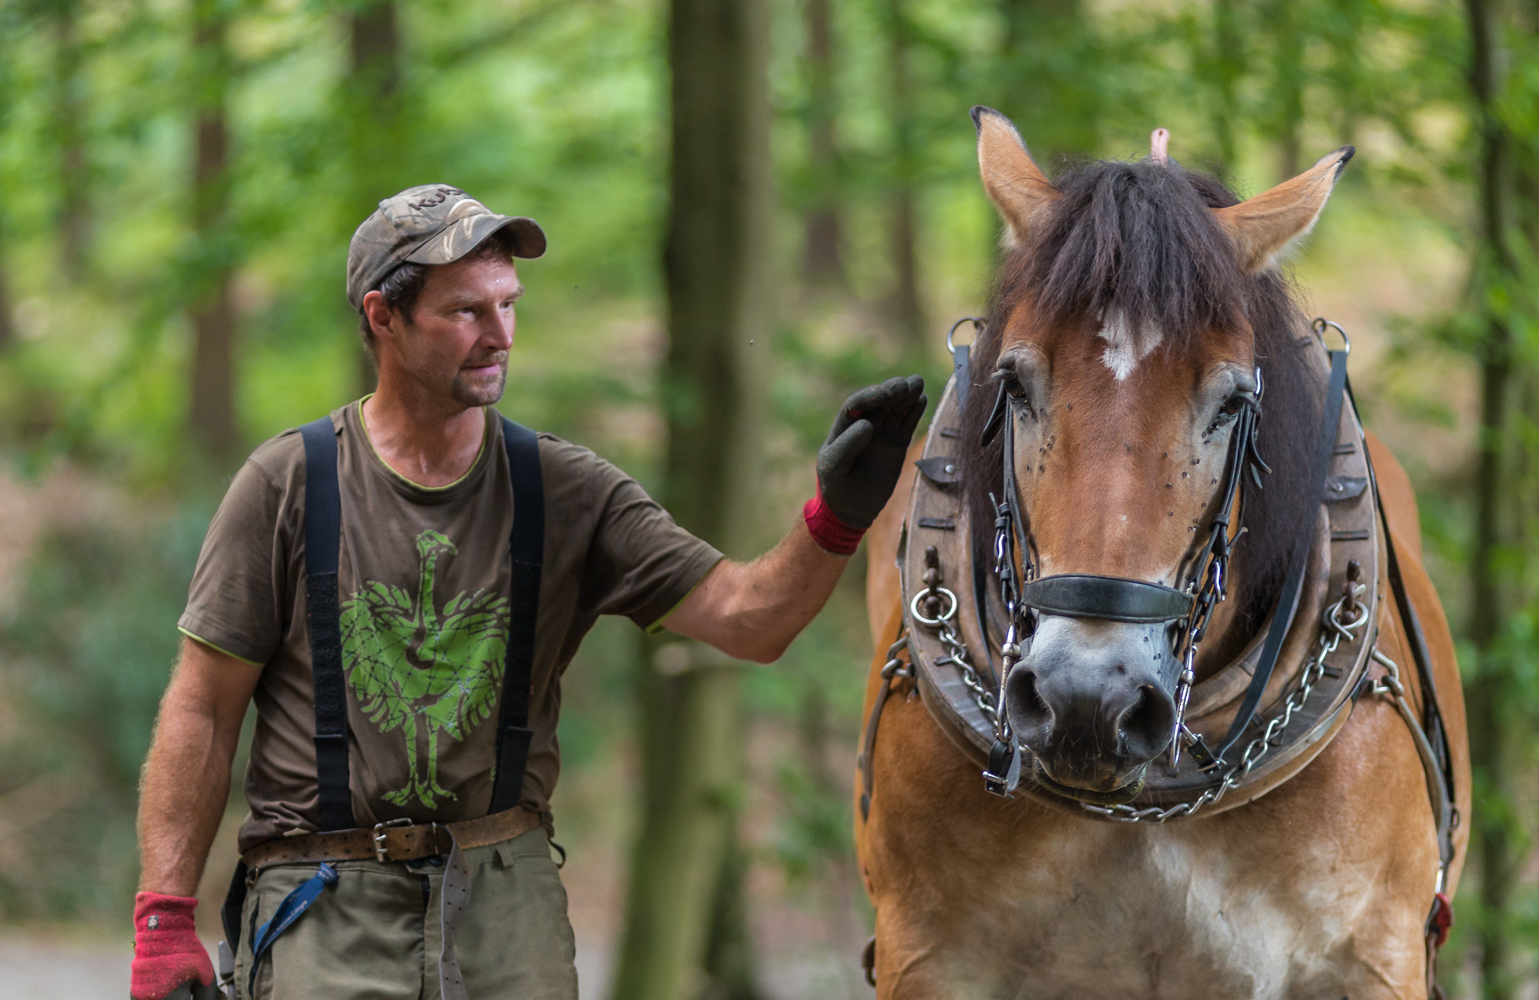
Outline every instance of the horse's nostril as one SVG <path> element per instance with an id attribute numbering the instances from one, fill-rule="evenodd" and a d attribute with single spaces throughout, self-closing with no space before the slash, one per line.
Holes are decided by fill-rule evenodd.
<path id="1" fill-rule="evenodd" d="M 1007 715 L 1018 738 L 1029 746 L 1043 746 L 1052 730 L 1054 714 L 1041 695 L 1038 689 L 1038 680 L 1035 674 L 1029 670 L 1018 668 L 1011 673 L 1007 687 L 1006 698 Z"/>
<path id="2" fill-rule="evenodd" d="M 1136 761 L 1150 760 L 1164 749 L 1170 738 L 1175 716 L 1174 704 L 1169 696 L 1150 684 L 1138 688 L 1137 697 L 1117 718 L 1117 727 L 1126 757 Z"/>

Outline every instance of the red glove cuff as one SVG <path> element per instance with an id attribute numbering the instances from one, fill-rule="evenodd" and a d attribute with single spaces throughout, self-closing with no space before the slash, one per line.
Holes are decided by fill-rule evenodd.
<path id="1" fill-rule="evenodd" d="M 197 902 L 196 898 L 172 896 L 149 892 L 139 892 L 136 897 L 134 918 L 135 934 L 135 955 L 131 969 L 131 997 L 135 1000 L 161 1000 L 178 987 L 195 979 L 206 986 L 214 982 L 214 971 L 207 952 L 195 933 L 194 912 Z"/>
<path id="2" fill-rule="evenodd" d="M 824 502 L 820 491 L 804 505 L 803 512 L 804 521 L 811 537 L 822 549 L 835 554 L 848 556 L 854 554 L 865 531 L 849 526 L 836 517 Z"/>

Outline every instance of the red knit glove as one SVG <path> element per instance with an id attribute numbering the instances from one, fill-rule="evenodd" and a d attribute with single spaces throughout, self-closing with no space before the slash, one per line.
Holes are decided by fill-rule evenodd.
<path id="1" fill-rule="evenodd" d="M 132 964 L 130 993 L 133 1000 L 162 1000 L 177 988 L 195 980 L 205 987 L 214 982 L 214 970 L 206 950 L 196 935 L 193 913 L 197 903 L 195 898 L 172 896 L 140 891 L 136 896 L 135 915 L 135 956 Z"/>
<path id="2" fill-rule="evenodd" d="M 850 526 L 839 519 L 826 505 L 820 488 L 816 495 L 805 504 L 803 510 L 804 521 L 813 540 L 826 551 L 840 555 L 850 555 L 854 554 L 865 531 Z"/>

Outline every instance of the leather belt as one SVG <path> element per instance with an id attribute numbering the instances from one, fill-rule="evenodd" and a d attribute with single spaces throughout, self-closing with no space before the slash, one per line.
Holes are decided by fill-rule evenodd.
<path id="1" fill-rule="evenodd" d="M 369 859 L 381 862 L 406 861 L 450 853 L 456 843 L 463 850 L 504 842 L 542 825 L 542 816 L 520 806 L 484 816 L 448 824 L 431 823 L 415 824 L 404 818 L 349 830 L 279 837 L 263 842 L 245 853 L 241 859 L 249 871 L 276 864 Z"/>

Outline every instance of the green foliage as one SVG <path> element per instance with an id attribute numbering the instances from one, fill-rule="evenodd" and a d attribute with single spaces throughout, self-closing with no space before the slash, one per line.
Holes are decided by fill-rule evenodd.
<path id="1" fill-rule="evenodd" d="M 30 561 L 14 605 L 0 626 L 0 696 L 14 722 L 0 729 L 0 799 L 8 805 L 5 822 L 17 853 L 0 866 L 0 918 L 93 916 L 120 913 L 132 896 L 136 875 L 133 830 L 137 782 L 159 699 L 174 659 L 178 637 L 171 625 L 179 614 L 207 516 L 207 509 L 185 508 L 162 520 L 133 526 L 90 524 L 57 528 L 42 539 Z"/>

